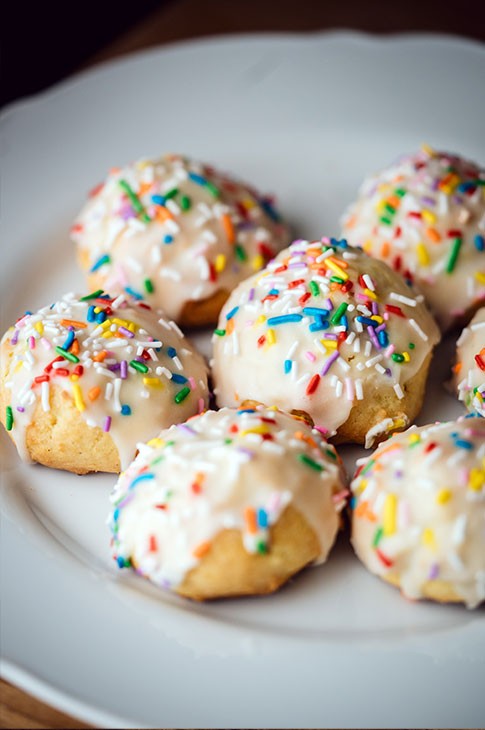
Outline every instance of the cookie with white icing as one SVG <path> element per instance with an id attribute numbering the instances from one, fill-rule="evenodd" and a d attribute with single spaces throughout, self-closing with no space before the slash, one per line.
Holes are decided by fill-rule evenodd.
<path id="1" fill-rule="evenodd" d="M 478 310 L 468 327 L 464 329 L 457 343 L 456 364 L 453 369 L 454 375 L 454 384 L 459 400 L 463 402 L 469 411 L 477 413 L 485 418 L 485 307 Z"/>
<path id="2" fill-rule="evenodd" d="M 399 587 L 405 596 L 412 599 L 428 598 L 440 602 L 463 602 L 471 609 L 485 600 L 485 420 L 469 416 L 454 422 L 411 428 L 382 444 L 369 458 L 362 460 L 353 482 L 352 543 L 358 557 L 372 573 Z"/>
<path id="3" fill-rule="evenodd" d="M 112 495 L 113 509 L 111 520 L 114 556 L 120 567 L 130 567 L 159 586 L 196 600 L 272 592 L 308 564 L 325 562 L 339 528 L 339 514 L 345 503 L 347 494 L 340 460 L 335 451 L 306 421 L 260 405 L 238 410 L 225 408 L 205 413 L 164 431 L 141 449 L 136 459 L 120 477 Z"/>
<path id="4" fill-rule="evenodd" d="M 485 301 L 485 170 L 474 163 L 454 154 L 438 152 L 424 145 L 417 154 L 402 156 L 390 166 L 364 180 L 357 198 L 344 215 L 342 233 L 352 245 L 362 246 L 368 253 L 383 260 L 420 288 L 442 329 L 446 330 L 459 323 L 465 324 L 479 305 Z"/>
<path id="5" fill-rule="evenodd" d="M 223 308 L 213 339 L 214 347 L 213 374 L 218 405 L 235 406 L 250 398 L 288 410 L 299 409 L 309 413 L 316 425 L 339 442 L 371 443 L 409 425 L 420 409 L 433 347 L 439 340 L 438 328 L 422 301 L 406 284 L 402 278 L 385 264 L 342 241 L 324 238 L 320 241 L 296 241 L 263 270 L 239 285 Z"/>
<path id="6" fill-rule="evenodd" d="M 156 311 L 126 295 L 121 295 L 114 300 L 99 290 L 84 297 L 68 294 L 58 301 L 33 313 L 27 311 L 3 337 L 0 352 L 0 391 L 1 419 L 23 459 L 81 474 L 93 471 L 120 472 L 134 458 L 138 443 L 156 435 L 160 429 L 181 421 L 205 409 L 208 402 L 207 369 L 203 358 L 193 348 L 175 324 Z"/>
<path id="7" fill-rule="evenodd" d="M 177 155 L 168 155 L 158 159 L 142 159 L 123 168 L 113 168 L 103 184 L 95 188 L 71 229 L 71 236 L 77 245 L 79 263 L 87 274 L 90 287 L 101 287 L 113 293 L 127 292 L 162 310 L 181 325 L 200 326 L 215 323 L 222 304 L 237 283 L 259 269 L 288 242 L 288 233 L 270 199 L 208 166 Z"/>

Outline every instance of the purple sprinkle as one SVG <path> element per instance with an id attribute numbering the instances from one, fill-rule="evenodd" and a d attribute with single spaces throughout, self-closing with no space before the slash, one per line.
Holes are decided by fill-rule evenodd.
<path id="1" fill-rule="evenodd" d="M 19 330 L 17 329 L 16 328 L 14 334 L 12 337 L 10 341 L 12 345 L 16 345 L 18 341 L 19 334 Z"/>
<path id="2" fill-rule="evenodd" d="M 255 293 L 255 289 L 253 288 L 251 288 L 249 292 L 248 301 L 253 301 L 254 299 Z"/>
<path id="3" fill-rule="evenodd" d="M 433 580 L 437 578 L 439 574 L 440 571 L 439 566 L 437 563 L 433 563 L 431 566 L 428 577 L 429 580 Z"/>
<path id="4" fill-rule="evenodd" d="M 195 433 L 194 429 L 193 429 L 189 426 L 187 424 L 181 423 L 183 424 L 178 424 L 179 431 L 180 430 L 181 430 L 192 435 L 196 434 Z"/>
<path id="5" fill-rule="evenodd" d="M 379 325 L 379 326 L 375 328 L 375 332 L 378 334 L 382 331 L 386 329 L 386 325 L 387 326 L 385 322 Z"/>
<path id="6" fill-rule="evenodd" d="M 328 298 L 324 302 L 324 308 L 325 308 L 331 311 L 332 309 L 333 311 L 333 305 L 332 301 Z"/>
<path id="7" fill-rule="evenodd" d="M 120 373 L 121 379 L 125 379 L 127 378 L 128 370 L 128 364 L 126 360 L 122 360 L 120 364 Z"/>
<path id="8" fill-rule="evenodd" d="M 423 196 L 421 199 L 421 200 L 424 205 L 430 206 L 434 206 L 437 204 L 436 203 L 435 199 L 430 197 L 431 196 Z"/>
<path id="9" fill-rule="evenodd" d="M 334 362 L 339 358 L 339 354 L 338 352 L 334 352 L 326 361 L 321 371 L 321 375 L 323 376 L 327 374 L 331 367 Z"/>
<path id="10" fill-rule="evenodd" d="M 294 263 L 290 263 L 288 266 L 289 269 L 296 269 L 307 268 L 307 266 L 305 262 L 292 262 Z"/>
<path id="11" fill-rule="evenodd" d="M 17 406 L 17 411 L 23 413 L 25 410 L 26 409 L 22 406 Z"/>
<path id="12" fill-rule="evenodd" d="M 103 431 L 105 432 L 109 432 L 111 425 L 111 420 L 112 420 L 110 416 L 106 416 L 106 417 L 103 424 Z"/>
<path id="13" fill-rule="evenodd" d="M 335 333 L 325 333 L 325 339 L 332 340 L 338 340 L 338 335 Z"/>
<path id="14" fill-rule="evenodd" d="M 118 326 L 120 327 L 118 329 L 120 333 L 129 338 L 133 338 L 134 337 L 134 333 L 122 326 Z"/>
<path id="15" fill-rule="evenodd" d="M 255 455 L 254 452 L 249 449 L 243 447 L 239 447 L 238 446 L 237 451 L 246 455 L 250 458 L 254 458 Z"/>
<path id="16" fill-rule="evenodd" d="M 374 328 L 370 325 L 367 329 L 367 331 L 372 342 L 375 348 L 378 350 L 382 349 L 380 344 L 376 336 Z"/>
<path id="17" fill-rule="evenodd" d="M 373 301 L 371 306 L 373 315 L 378 315 L 379 313 L 378 305 L 376 301 Z"/>
<path id="18" fill-rule="evenodd" d="M 111 371 L 118 371 L 120 368 L 120 363 L 116 363 L 108 365 L 108 369 Z"/>

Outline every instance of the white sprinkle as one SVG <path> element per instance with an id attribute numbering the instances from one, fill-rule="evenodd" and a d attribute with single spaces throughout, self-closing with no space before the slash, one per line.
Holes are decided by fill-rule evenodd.
<path id="1" fill-rule="evenodd" d="M 119 397 L 120 395 L 120 390 L 122 382 L 121 378 L 117 378 L 114 380 L 113 403 L 113 407 L 117 412 L 121 412 L 121 405 Z"/>
<path id="2" fill-rule="evenodd" d="M 393 387 L 394 390 L 398 398 L 400 399 L 404 398 L 404 393 L 399 383 L 396 383 Z"/>
<path id="3" fill-rule="evenodd" d="M 428 337 L 421 328 L 416 321 L 412 318 L 409 319 L 409 324 L 413 327 L 418 334 L 424 341 L 428 341 Z"/>
<path id="4" fill-rule="evenodd" d="M 466 514 L 462 514 L 457 517 L 453 526 L 452 533 L 452 541 L 454 545 L 460 545 L 464 542 L 466 530 L 467 522 L 467 518 Z"/>
<path id="5" fill-rule="evenodd" d="M 399 294 L 395 292 L 391 292 L 389 296 L 390 299 L 394 300 L 412 307 L 416 307 L 417 303 L 415 299 L 412 299 Z"/>
<path id="6" fill-rule="evenodd" d="M 360 379 L 356 379 L 355 384 L 355 389 L 357 400 L 363 400 L 364 396 L 363 393 L 362 380 Z"/>

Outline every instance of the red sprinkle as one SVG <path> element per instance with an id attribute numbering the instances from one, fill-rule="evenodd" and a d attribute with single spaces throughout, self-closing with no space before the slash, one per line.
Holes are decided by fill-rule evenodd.
<path id="1" fill-rule="evenodd" d="M 388 568 L 392 566 L 393 565 L 393 561 L 385 555 L 378 549 L 380 548 L 376 548 L 376 553 L 378 557 L 384 565 L 384 566 Z"/>
<path id="2" fill-rule="evenodd" d="M 54 370 L 54 374 L 58 375 L 59 376 L 67 377 L 69 374 L 69 370 L 66 368 L 59 368 Z"/>
<path id="3" fill-rule="evenodd" d="M 39 383 L 48 382 L 50 379 L 49 375 L 45 374 L 43 375 L 41 375 L 34 378 L 34 382 L 37 383 Z"/>
<path id="4" fill-rule="evenodd" d="M 259 347 L 263 346 L 266 340 L 266 336 L 264 335 L 260 336 L 257 341 L 258 347 Z"/>
<path id="5" fill-rule="evenodd" d="M 478 355 L 475 355 L 475 361 L 480 369 L 483 371 L 485 371 L 485 362 L 480 354 L 476 354 Z"/>
<path id="6" fill-rule="evenodd" d="M 397 315 L 403 318 L 406 318 L 406 316 L 402 311 L 400 307 L 393 305 L 386 304 L 385 307 L 386 312 L 389 312 Z"/>
<path id="7" fill-rule="evenodd" d="M 461 238 L 462 236 L 463 235 L 461 230 L 455 229 L 452 229 L 448 230 L 446 235 L 449 237 L 454 238 Z"/>
<path id="8" fill-rule="evenodd" d="M 317 373 L 313 375 L 313 376 L 310 380 L 307 386 L 306 391 L 306 395 L 310 395 L 316 391 L 318 387 L 320 380 L 320 375 Z"/>
<path id="9" fill-rule="evenodd" d="M 293 281 L 288 284 L 288 289 L 292 289 L 300 285 L 305 283 L 305 280 L 303 279 L 298 279 Z"/>
<path id="10" fill-rule="evenodd" d="M 300 305 L 302 305 L 311 297 L 311 293 L 309 292 L 307 292 L 301 296 L 298 301 Z"/>
<path id="11" fill-rule="evenodd" d="M 157 550 L 157 541 L 154 535 L 150 535 L 149 542 L 149 551 L 152 552 L 156 552 Z"/>
<path id="12" fill-rule="evenodd" d="M 217 280 L 217 273 L 214 265 L 211 261 L 209 264 L 209 277 L 211 282 L 216 282 Z"/>
<path id="13" fill-rule="evenodd" d="M 84 370 L 83 366 L 79 364 L 78 366 L 77 364 L 73 371 L 73 374 L 78 376 L 79 377 L 83 376 Z"/>
<path id="14" fill-rule="evenodd" d="M 425 453 L 428 453 L 435 449 L 437 447 L 437 443 L 436 442 L 432 442 L 428 444 L 427 444 L 424 450 Z"/>
<path id="15" fill-rule="evenodd" d="M 62 361 L 64 359 L 62 356 L 58 356 L 45 367 L 44 370 L 45 373 L 50 373 L 51 369 L 52 371 L 53 365 L 54 363 Z"/>

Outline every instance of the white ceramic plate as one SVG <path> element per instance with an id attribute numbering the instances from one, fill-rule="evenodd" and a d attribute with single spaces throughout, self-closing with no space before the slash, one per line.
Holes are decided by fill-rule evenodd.
<path id="1" fill-rule="evenodd" d="M 100 726 L 225 727 L 301 727 L 340 726 L 479 727 L 485 718 L 484 679 L 485 611 L 405 602 L 397 591 L 368 574 L 355 558 L 343 535 L 326 566 L 310 569 L 273 597 L 195 605 L 160 592 L 135 576 L 119 572 L 110 557 L 106 520 L 112 476 L 81 477 L 20 464 L 8 439 L 2 434 L 3 464 L 1 543 L 1 645 L 4 677 L 66 711 Z M 231 171 L 275 194 L 298 235 L 307 237 L 338 234 L 338 219 L 364 174 L 390 162 L 399 152 L 412 151 L 423 142 L 484 161 L 485 55 L 483 46 L 455 38 L 423 35 L 378 39 L 345 32 L 311 36 L 270 35 L 211 40 L 145 52 L 80 75 L 39 96 L 12 106 L 1 119 L 2 190 L 2 330 L 26 308 L 37 308 L 71 289 L 82 289 L 82 278 L 76 271 L 67 230 L 88 189 L 104 176 L 109 167 L 146 155 L 177 150 Z M 438 350 L 421 422 L 456 417 L 463 409 L 441 387 L 449 372 L 454 343 L 450 339 Z M 360 449 L 344 449 L 350 466 Z M 198 338 L 207 351 L 207 336 Z"/>

